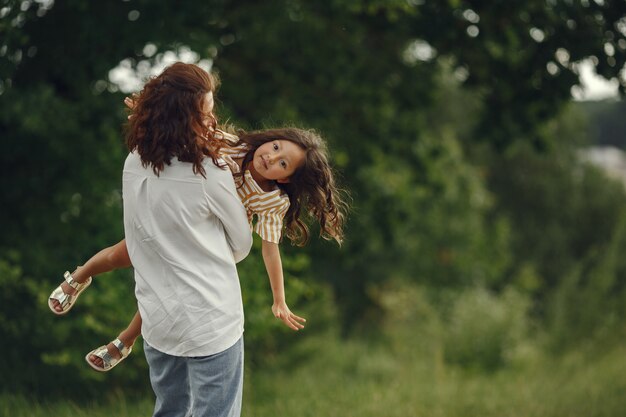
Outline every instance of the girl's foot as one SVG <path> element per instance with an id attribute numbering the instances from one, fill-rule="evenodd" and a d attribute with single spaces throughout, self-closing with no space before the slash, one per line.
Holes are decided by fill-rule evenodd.
<path id="1" fill-rule="evenodd" d="M 132 351 L 132 345 L 134 344 L 134 340 L 128 342 L 128 344 L 123 341 L 120 337 L 111 342 L 105 346 L 102 346 L 88 353 L 85 358 L 88 364 L 94 369 L 101 372 L 105 372 L 110 370 L 127 357 Z"/>
<path id="2" fill-rule="evenodd" d="M 91 284 L 92 278 L 79 276 L 81 274 L 77 274 L 78 268 L 72 275 L 66 271 L 64 275 L 65 280 L 50 295 L 48 303 L 51 310 L 56 314 L 61 315 L 67 313 L 73 306 L 79 295 Z"/>

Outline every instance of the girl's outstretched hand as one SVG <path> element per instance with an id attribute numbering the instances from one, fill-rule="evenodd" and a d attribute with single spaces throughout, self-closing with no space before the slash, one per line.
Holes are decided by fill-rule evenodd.
<path id="1" fill-rule="evenodd" d="M 286 303 L 283 302 L 279 303 L 274 303 L 272 307 L 272 311 L 275 317 L 283 321 L 287 326 L 293 330 L 297 331 L 304 328 L 305 319 L 296 315 L 291 312 Z"/>

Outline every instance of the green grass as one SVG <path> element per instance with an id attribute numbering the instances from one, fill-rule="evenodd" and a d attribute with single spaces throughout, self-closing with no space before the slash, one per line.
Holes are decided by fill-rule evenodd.
<path id="1" fill-rule="evenodd" d="M 415 416 L 442 417 L 545 417 L 623 417 L 626 404 L 626 348 L 620 347 L 600 357 L 591 358 L 574 354 L 552 361 L 545 358 L 525 367 L 507 369 L 494 373 L 471 371 L 446 366 L 436 351 L 429 355 L 417 350 L 413 354 L 410 346 L 398 349 L 369 346 L 353 342 L 344 343 L 315 340 L 308 346 L 315 349 L 300 365 L 278 369 L 272 366 L 261 371 L 248 372 L 245 392 L 244 417 L 316 416 L 403 417 Z M 23 396 L 0 396 L 0 415 L 16 417 L 150 416 L 153 404 L 151 396 L 137 401 L 126 400 L 122 394 L 114 394 L 101 402 L 82 405 L 67 401 L 44 403 L 30 400 Z"/>
<path id="2" fill-rule="evenodd" d="M 296 336 L 301 340 L 288 351 L 266 360 L 262 367 L 246 370 L 243 417 L 538 417 L 624 417 L 626 408 L 626 344 L 619 342 L 604 346 L 579 346 L 560 356 L 546 355 L 532 337 L 528 337 L 507 355 L 506 365 L 491 373 L 479 367 L 467 368 L 445 362 L 444 343 L 449 343 L 450 328 L 420 293 L 403 291 L 386 300 L 388 310 L 392 311 L 384 325 L 385 332 L 374 339 L 341 340 L 332 329 L 323 334 L 303 331 Z M 47 402 L 32 399 L 25 395 L 16 396 L 0 395 L 0 416 L 15 417 L 112 417 L 150 416 L 153 408 L 152 394 L 137 400 L 128 398 L 119 392 L 107 392 L 97 401 L 81 404 L 66 400 Z M 457 344 L 473 344 L 480 335 L 477 327 L 469 337 L 455 339 Z M 473 314 L 469 308 L 463 314 Z"/>
<path id="3" fill-rule="evenodd" d="M 103 400 L 86 404 L 79 405 L 73 401 L 61 400 L 54 402 L 43 402 L 23 396 L 12 396 L 6 395 L 0 395 L 0 416 L 5 417 L 85 417 L 111 417 L 150 416 L 154 404 L 152 398 L 148 398 L 138 401 L 127 400 L 122 394 L 108 394 Z"/>
<path id="4" fill-rule="evenodd" d="M 626 403 L 626 348 L 617 348 L 604 356 L 591 358 L 575 354 L 556 360 L 542 358 L 493 373 L 469 371 L 443 364 L 442 354 L 434 350 L 429 353 L 407 346 L 393 350 L 348 343 L 339 345 L 321 345 L 313 360 L 295 370 L 287 368 L 251 375 L 245 415 L 250 417 L 281 416 L 408 417 L 412 416 L 445 417 L 537 417 L 608 416 L 623 417 Z"/>
<path id="5" fill-rule="evenodd" d="M 301 346 L 310 353 L 297 364 L 280 359 L 262 371 L 248 372 L 246 379 L 244 417 L 308 416 L 409 417 L 413 416 L 444 417 L 562 417 L 623 417 L 626 404 L 626 348 L 618 347 L 600 356 L 574 354 L 552 361 L 544 357 L 522 366 L 515 366 L 493 373 L 465 370 L 444 365 L 441 354 L 435 349 L 429 352 L 409 345 L 380 344 L 375 346 L 354 342 L 340 342 L 330 336 L 326 339 L 312 338 Z M 16 417 L 72 416 L 109 417 L 150 416 L 153 404 L 151 395 L 138 401 L 127 400 L 117 392 L 106 396 L 101 402 L 82 405 L 67 401 L 37 402 L 23 396 L 0 396 L 0 415 Z"/>

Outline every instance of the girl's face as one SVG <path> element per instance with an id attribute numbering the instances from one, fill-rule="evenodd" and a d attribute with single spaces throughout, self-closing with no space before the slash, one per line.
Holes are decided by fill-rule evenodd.
<path id="1" fill-rule="evenodd" d="M 272 180 L 281 183 L 289 182 L 289 177 L 304 163 L 305 154 L 304 150 L 298 145 L 287 140 L 274 140 L 265 143 L 256 149 L 252 162 L 252 167 L 256 173 L 267 180 Z"/>

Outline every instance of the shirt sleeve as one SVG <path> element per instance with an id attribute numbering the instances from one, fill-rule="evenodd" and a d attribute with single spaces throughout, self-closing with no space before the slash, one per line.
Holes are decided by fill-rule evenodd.
<path id="1" fill-rule="evenodd" d="M 283 220 L 290 206 L 288 196 L 281 196 L 280 200 L 274 205 L 265 209 L 261 212 L 257 213 L 257 221 L 254 230 L 263 240 L 273 243 L 279 243 L 281 239 L 283 226 Z"/>
<path id="2" fill-rule="evenodd" d="M 207 178 L 203 181 L 205 193 L 211 210 L 221 222 L 224 228 L 227 240 L 231 248 L 234 258 L 237 263 L 244 259 L 248 254 L 252 245 L 252 239 L 246 211 L 238 196 L 230 170 L 224 169 L 209 165 L 207 166 Z"/>

